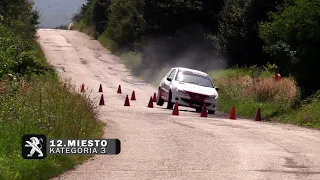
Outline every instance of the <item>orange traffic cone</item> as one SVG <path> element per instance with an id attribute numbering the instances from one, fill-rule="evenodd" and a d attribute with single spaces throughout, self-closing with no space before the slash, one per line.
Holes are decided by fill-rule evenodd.
<path id="1" fill-rule="evenodd" d="M 206 103 L 203 104 L 205 105 L 203 105 L 200 117 L 207 117 L 208 115 L 206 107 Z"/>
<path id="2" fill-rule="evenodd" d="M 156 102 L 157 100 L 156 93 L 154 93 L 153 98 L 153 102 Z"/>
<path id="3" fill-rule="evenodd" d="M 153 100 L 151 95 L 148 105 L 148 108 L 153 108 Z"/>
<path id="4" fill-rule="evenodd" d="M 117 93 L 120 94 L 122 94 L 121 89 L 121 85 L 119 85 Z"/>
<path id="5" fill-rule="evenodd" d="M 178 105 L 179 107 L 178 102 L 176 102 L 173 110 L 172 115 L 179 116 L 179 110 Z"/>
<path id="6" fill-rule="evenodd" d="M 83 83 L 81 87 L 81 92 L 85 92 L 84 85 Z"/>
<path id="7" fill-rule="evenodd" d="M 230 119 L 236 120 L 236 114 L 235 107 L 233 106 L 230 113 L 229 118 Z"/>
<path id="8" fill-rule="evenodd" d="M 129 99 L 127 94 L 125 101 L 124 106 L 130 106 L 130 104 Z"/>
<path id="9" fill-rule="evenodd" d="M 102 83 L 101 85 L 100 83 L 99 92 L 103 92 L 102 85 Z"/>
<path id="10" fill-rule="evenodd" d="M 102 93 L 100 100 L 99 105 L 105 105 L 104 101 L 104 97 Z"/>
<path id="11" fill-rule="evenodd" d="M 259 107 L 256 115 L 255 121 L 261 121 L 261 111 Z"/>
<path id="12" fill-rule="evenodd" d="M 135 93 L 135 91 L 132 92 L 131 100 L 136 100 Z"/>

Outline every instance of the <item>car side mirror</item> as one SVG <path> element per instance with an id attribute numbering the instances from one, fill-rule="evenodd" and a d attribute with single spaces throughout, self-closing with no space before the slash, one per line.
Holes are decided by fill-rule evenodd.
<path id="1" fill-rule="evenodd" d="M 169 81 L 171 81 L 173 80 L 169 77 L 167 77 L 168 82 Z"/>
<path id="2" fill-rule="evenodd" d="M 220 88 L 219 87 L 215 87 L 216 91 L 219 91 Z"/>

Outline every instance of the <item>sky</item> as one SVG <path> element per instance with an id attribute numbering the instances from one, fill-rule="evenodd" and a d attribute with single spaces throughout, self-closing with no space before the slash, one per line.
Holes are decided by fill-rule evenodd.
<path id="1" fill-rule="evenodd" d="M 34 8 L 40 11 L 40 27 L 50 28 L 54 28 L 61 25 L 67 25 L 71 23 L 71 19 L 72 17 L 85 2 L 87 0 L 33 0 L 35 4 Z"/>

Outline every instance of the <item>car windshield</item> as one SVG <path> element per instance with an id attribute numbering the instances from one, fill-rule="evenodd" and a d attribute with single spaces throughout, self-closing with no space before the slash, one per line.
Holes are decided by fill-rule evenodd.
<path id="1" fill-rule="evenodd" d="M 192 71 L 183 71 L 179 70 L 179 72 L 178 72 L 175 80 L 182 82 L 194 84 L 201 86 L 209 87 L 213 87 L 212 83 L 209 77 L 205 75 L 200 74 Z"/>

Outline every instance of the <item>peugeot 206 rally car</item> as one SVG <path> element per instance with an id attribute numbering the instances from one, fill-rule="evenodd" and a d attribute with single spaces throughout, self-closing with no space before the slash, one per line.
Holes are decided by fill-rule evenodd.
<path id="1" fill-rule="evenodd" d="M 197 112 L 200 112 L 205 102 L 209 114 L 213 114 L 215 113 L 218 100 L 218 88 L 215 87 L 210 77 L 206 73 L 196 70 L 185 68 L 179 67 L 175 67 L 171 69 L 161 81 L 158 90 L 157 101 L 157 105 L 162 106 L 167 101 L 167 108 L 172 109 L 175 103 L 178 102 L 179 106 L 183 106 L 188 107 L 195 108 Z"/>

